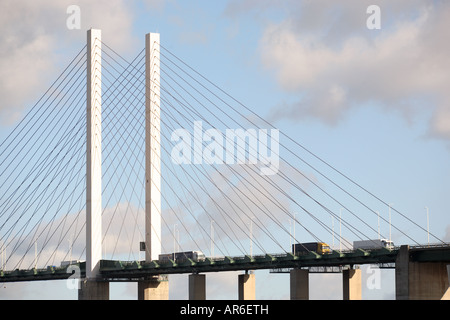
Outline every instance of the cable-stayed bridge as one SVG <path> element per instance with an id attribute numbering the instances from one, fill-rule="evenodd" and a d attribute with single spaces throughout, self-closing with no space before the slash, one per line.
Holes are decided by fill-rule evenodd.
<path id="1" fill-rule="evenodd" d="M 145 48 L 130 62 L 101 40 L 100 30 L 88 30 L 88 41 L 54 82 L 0 145 L 0 222 L 1 282 L 69 279 L 75 269 L 83 280 L 79 298 L 106 298 L 110 281 L 138 281 L 140 298 L 168 297 L 166 274 L 190 273 L 190 298 L 204 298 L 204 273 L 236 270 L 287 269 L 291 274 L 291 298 L 307 298 L 308 272 L 319 267 L 335 267 L 345 271 L 348 298 L 357 298 L 360 275 L 355 266 L 365 264 L 396 265 L 397 298 L 441 298 L 448 286 L 446 265 L 450 260 L 450 249 L 447 244 L 386 201 L 380 198 L 295 140 L 275 128 L 256 113 L 209 80 L 160 43 L 158 34 L 147 34 Z M 254 289 L 254 274 L 244 274 L 241 282 L 244 299 Z M 392 231 L 408 246 L 377 246 L 378 239 L 390 240 Z M 433 245 L 419 243 L 412 234 L 429 234 Z M 306 243 L 328 244 L 330 251 L 312 250 Z M 354 248 L 353 241 L 373 242 L 374 246 Z M 417 273 L 429 275 L 423 282 L 414 282 Z M 294 243 L 301 244 L 301 253 L 291 249 Z M 381 232 L 380 223 L 389 227 L 389 233 Z M 377 212 L 381 209 L 389 212 L 389 218 Z M 437 283 L 433 288 L 426 287 L 425 283 Z"/>

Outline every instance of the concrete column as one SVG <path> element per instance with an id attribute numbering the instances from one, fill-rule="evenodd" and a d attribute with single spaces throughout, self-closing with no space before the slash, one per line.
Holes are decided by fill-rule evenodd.
<path id="1" fill-rule="evenodd" d="M 109 282 L 103 282 L 93 280 L 85 279 L 80 279 L 80 284 L 79 282 L 80 287 L 78 290 L 78 300 L 109 300 Z"/>
<path id="2" fill-rule="evenodd" d="M 405 300 L 409 299 L 409 246 L 405 245 L 402 245 L 399 251 L 396 259 L 395 268 L 395 278 L 396 300 Z"/>
<path id="3" fill-rule="evenodd" d="M 361 284 L 361 269 L 349 269 L 347 270 L 343 270 L 342 274 L 343 278 L 343 300 L 361 300 L 362 296 L 361 291 L 362 291 Z"/>
<path id="4" fill-rule="evenodd" d="M 101 165 L 102 159 L 101 153 L 102 149 L 101 144 L 101 104 L 102 100 L 101 95 L 101 31 L 92 29 L 87 31 L 87 142 L 86 171 L 86 277 L 93 280 L 99 273 L 102 250 L 102 222 L 101 218 L 102 210 L 102 201 L 101 197 L 102 189 L 101 183 L 102 175 Z"/>
<path id="5" fill-rule="evenodd" d="M 293 269 L 290 273 L 290 300 L 309 300 L 309 271 L 301 269 Z"/>
<path id="6" fill-rule="evenodd" d="M 154 279 L 138 281 L 138 300 L 169 300 L 169 283 L 167 279 L 156 278 Z"/>
<path id="7" fill-rule="evenodd" d="M 189 276 L 189 300 L 206 300 L 206 277 L 205 275 L 197 274 L 192 274 L 190 275 Z"/>
<path id="8" fill-rule="evenodd" d="M 247 274 L 240 274 L 238 277 L 238 299 L 241 300 L 255 300 L 255 274 L 251 274 L 245 273 Z"/>
<path id="9" fill-rule="evenodd" d="M 153 260 L 158 260 L 161 249 L 161 163 L 160 136 L 160 39 L 160 35 L 155 33 L 150 33 L 145 36 L 146 46 L 146 60 L 145 73 L 146 77 L 145 100 L 145 153 L 146 155 L 145 164 L 145 232 L 146 254 L 145 259 L 148 263 Z"/>

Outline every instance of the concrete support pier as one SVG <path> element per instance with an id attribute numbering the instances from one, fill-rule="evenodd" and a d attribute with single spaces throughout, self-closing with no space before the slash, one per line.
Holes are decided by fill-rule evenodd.
<path id="1" fill-rule="evenodd" d="M 309 271 L 301 269 L 294 269 L 290 271 L 290 300 L 309 300 Z"/>
<path id="2" fill-rule="evenodd" d="M 84 279 L 80 279 L 80 284 L 79 282 L 80 287 L 78 290 L 78 300 L 109 300 L 109 282 L 105 281 L 99 281 Z"/>
<path id="3" fill-rule="evenodd" d="M 409 300 L 409 246 L 401 246 L 398 254 L 396 259 L 395 270 L 395 280 L 396 300 Z"/>
<path id="4" fill-rule="evenodd" d="M 138 281 L 138 300 L 169 300 L 169 283 L 167 277 L 155 277 L 154 279 L 150 279 Z"/>
<path id="5" fill-rule="evenodd" d="M 449 281 L 447 271 L 447 264 L 443 262 L 420 262 L 414 261 L 414 254 L 409 250 L 409 246 L 406 245 L 401 247 L 396 260 L 395 276 L 396 286 L 396 299 L 401 300 L 440 300 L 446 293 L 449 287 Z"/>
<path id="6" fill-rule="evenodd" d="M 343 270 L 342 274 L 343 282 L 343 300 L 362 300 L 361 275 L 361 269 L 346 269 L 348 270 Z"/>
<path id="7" fill-rule="evenodd" d="M 189 275 L 189 300 L 206 300 L 206 276 L 201 274 L 193 274 Z"/>
<path id="8" fill-rule="evenodd" d="M 253 273 L 247 273 L 243 274 L 238 275 L 238 299 L 241 300 L 255 300 L 255 274 Z"/>

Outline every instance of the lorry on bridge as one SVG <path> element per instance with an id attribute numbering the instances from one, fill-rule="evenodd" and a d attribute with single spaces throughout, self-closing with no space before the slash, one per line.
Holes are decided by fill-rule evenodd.
<path id="1" fill-rule="evenodd" d="M 332 253 L 329 245 L 325 243 L 319 242 L 309 242 L 307 243 L 297 243 L 292 245 L 292 253 L 295 255 L 302 255 L 307 254 L 310 252 L 314 252 L 321 255 Z"/>
<path id="2" fill-rule="evenodd" d="M 364 250 L 379 249 L 383 248 L 392 249 L 394 248 L 394 244 L 391 240 L 383 239 L 375 239 L 371 240 L 367 240 L 355 241 L 353 243 L 353 249 L 362 249 Z"/>
<path id="3" fill-rule="evenodd" d="M 184 252 L 179 252 L 163 254 L 160 254 L 158 260 L 161 262 L 167 262 L 171 260 L 178 263 L 183 262 L 189 260 L 196 261 L 204 261 L 205 259 L 205 255 L 200 251 L 188 251 Z"/>

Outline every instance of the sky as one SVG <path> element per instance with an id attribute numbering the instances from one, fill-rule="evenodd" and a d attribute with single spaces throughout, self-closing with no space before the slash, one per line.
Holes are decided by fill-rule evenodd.
<path id="1" fill-rule="evenodd" d="M 391 1 L 311 1 L 285 0 L 176 1 L 164 0 L 130 1 L 119 0 L 107 1 L 4 1 L 0 5 L 0 26 L 2 30 L 0 47 L 0 140 L 4 139 L 85 43 L 87 28 L 101 28 L 103 41 L 130 60 L 144 47 L 144 35 L 149 32 L 161 33 L 161 44 L 281 131 L 319 156 L 425 228 L 427 219 L 425 207 L 429 207 L 429 230 L 441 240 L 450 242 L 449 199 L 445 191 L 449 190 L 450 126 L 449 54 L 450 50 L 450 4 L 446 1 L 401 0 Z M 67 289 L 64 282 L 9 284 L 0 289 L 0 297 L 17 299 L 54 298 L 76 299 L 76 292 Z M 288 275 L 270 274 L 266 271 L 257 271 L 257 299 L 288 299 Z M 207 295 L 220 299 L 235 299 L 237 295 L 237 273 L 208 274 Z M 311 298 L 339 299 L 341 293 L 339 275 L 311 275 Z M 382 299 L 394 298 L 393 273 L 389 270 L 383 270 L 381 289 L 363 288 L 363 297 Z M 178 275 L 171 278 L 170 293 L 172 298 L 185 299 L 187 295 L 187 275 Z M 113 284 L 112 298 L 134 299 L 136 294 L 134 284 Z M 367 8 L 375 3 L 380 9 L 379 29 L 369 29 Z M 75 3 L 80 9 L 80 28 L 71 29 L 66 25 L 71 16 L 66 9 Z M 422 230 L 408 229 L 419 242 L 425 243 L 428 235 Z M 392 236 L 394 243 L 408 243 L 395 229 Z M 380 214 L 387 220 L 388 207 L 379 206 Z M 383 235 L 389 232 L 385 222 L 380 225 Z M 399 217 L 393 215 L 391 223 L 402 223 Z M 363 281 L 371 276 L 364 266 Z M 375 216 L 369 223 L 376 227 L 377 221 Z M 319 288 L 327 288 L 325 297 Z"/>

